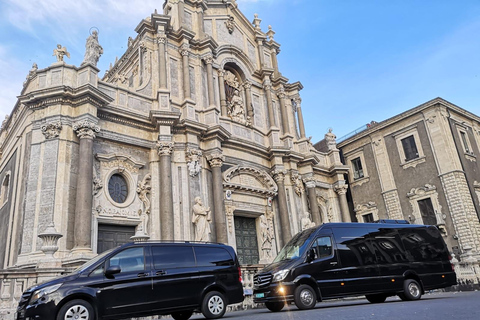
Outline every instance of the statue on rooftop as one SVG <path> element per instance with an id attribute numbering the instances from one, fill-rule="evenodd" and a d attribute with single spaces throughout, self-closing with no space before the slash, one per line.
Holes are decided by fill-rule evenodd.
<path id="1" fill-rule="evenodd" d="M 98 40 L 98 32 L 97 30 L 93 30 L 92 34 L 87 38 L 86 45 L 86 49 L 84 57 L 84 60 L 81 65 L 90 64 L 96 67 L 98 61 L 100 57 L 103 53 L 103 49 Z"/>
<path id="2" fill-rule="evenodd" d="M 68 52 L 66 47 L 62 47 L 62 45 L 61 44 L 57 44 L 57 48 L 53 50 L 53 55 L 51 56 L 56 56 L 57 60 L 57 62 L 63 62 L 63 57 L 66 56 L 69 58 L 70 58 L 70 54 Z"/>

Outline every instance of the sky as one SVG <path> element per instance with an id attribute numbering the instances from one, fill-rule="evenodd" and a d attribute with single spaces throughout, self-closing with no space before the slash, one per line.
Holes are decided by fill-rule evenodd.
<path id="1" fill-rule="evenodd" d="M 382 121 L 437 97 L 444 99 L 475 114 L 480 116 L 480 0 L 237 0 L 238 7 L 251 22 L 258 13 L 264 33 L 271 26 L 276 33 L 274 39 L 282 46 L 278 58 L 280 72 L 292 83 L 300 80 L 304 88 L 301 92 L 303 112 L 307 136 L 311 136 L 314 143 L 324 138 L 330 127 L 339 139 L 372 121 Z M 0 120 L 12 111 L 29 70 L 35 61 L 42 70 L 56 61 L 52 54 L 57 44 L 65 46 L 72 56 L 65 63 L 79 66 L 83 60 L 86 39 L 92 27 L 99 29 L 99 40 L 104 50 L 98 65 L 101 77 L 112 63 L 126 51 L 128 37 L 136 37 L 135 29 L 139 22 L 157 10 L 162 13 L 163 0 L 0 0 Z"/>

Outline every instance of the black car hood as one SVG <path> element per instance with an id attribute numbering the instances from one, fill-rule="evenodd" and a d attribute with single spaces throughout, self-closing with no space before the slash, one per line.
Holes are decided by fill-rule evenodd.
<path id="1" fill-rule="evenodd" d="M 73 280 L 77 278 L 78 278 L 79 274 L 70 274 L 72 275 L 68 275 L 61 277 L 60 277 L 41 283 L 31 287 L 26 290 L 26 292 L 33 292 L 40 289 L 53 285 L 61 283 L 65 283 Z"/>
<path id="2" fill-rule="evenodd" d="M 263 269 L 258 272 L 261 273 L 272 273 L 272 274 L 278 271 L 285 269 L 289 269 L 293 267 L 294 265 L 298 264 L 298 260 L 302 258 L 297 258 L 295 259 L 284 260 L 277 262 L 275 262 L 269 265 L 268 265 Z"/>

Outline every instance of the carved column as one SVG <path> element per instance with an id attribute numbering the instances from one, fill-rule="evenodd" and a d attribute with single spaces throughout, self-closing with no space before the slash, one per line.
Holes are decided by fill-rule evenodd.
<path id="1" fill-rule="evenodd" d="M 167 87 L 167 81 L 166 60 L 166 52 L 165 48 L 166 42 L 167 37 L 163 34 L 159 34 L 157 40 L 158 44 L 159 58 L 159 85 L 160 89 L 166 89 Z"/>
<path id="2" fill-rule="evenodd" d="M 210 107 L 215 106 L 213 78 L 213 67 L 212 69 L 213 57 L 209 54 L 204 60 L 206 64 L 207 68 L 207 77 L 208 97 L 209 105 Z"/>
<path id="3" fill-rule="evenodd" d="M 215 154 L 208 155 L 207 158 L 212 170 L 213 198 L 214 206 L 213 204 L 214 212 L 214 232 L 212 232 L 216 239 L 211 240 L 221 243 L 228 243 L 226 218 L 223 211 L 224 207 L 223 200 L 223 182 L 221 169 L 222 165 L 225 160 L 223 155 L 220 153 L 213 153 Z"/>
<path id="4" fill-rule="evenodd" d="M 280 109 L 281 113 L 282 121 L 283 126 L 284 134 L 289 134 L 289 128 L 288 113 L 285 106 L 286 106 L 285 99 L 286 95 L 283 88 L 282 88 L 278 95 L 280 102 Z"/>
<path id="5" fill-rule="evenodd" d="M 278 61 L 277 56 L 278 52 L 277 49 L 273 49 L 271 52 L 272 61 L 274 72 L 275 79 L 276 77 L 277 79 L 280 75 L 279 69 L 278 66 Z"/>
<path id="6" fill-rule="evenodd" d="M 250 119 L 251 123 L 253 123 L 254 112 L 252 103 L 251 94 L 251 88 L 252 84 L 250 81 L 246 80 L 243 85 L 245 90 L 245 94 L 247 110 L 247 116 L 251 118 Z"/>
<path id="7" fill-rule="evenodd" d="M 219 90 L 220 95 L 221 115 L 223 116 L 227 116 L 228 113 L 227 108 L 227 104 L 225 90 L 225 82 L 224 78 L 225 72 L 224 70 L 218 70 Z"/>
<path id="8" fill-rule="evenodd" d="M 158 153 L 160 160 L 159 164 L 160 174 L 160 209 L 161 231 L 161 240 L 174 240 L 174 228 L 173 205 L 172 178 L 171 159 L 174 143 L 167 141 L 160 141 L 157 143 Z"/>
<path id="9" fill-rule="evenodd" d="M 188 44 L 185 44 L 181 46 L 180 50 L 179 50 L 182 56 L 183 66 L 183 79 L 184 95 L 184 99 L 190 99 L 191 97 L 190 77 L 189 70 L 189 48 Z"/>
<path id="10" fill-rule="evenodd" d="M 316 185 L 316 181 L 311 177 L 309 177 L 304 180 L 306 187 L 309 201 L 310 205 L 310 209 L 312 218 L 316 225 L 320 225 L 322 222 L 321 215 L 317 204 Z"/>
<path id="11" fill-rule="evenodd" d="M 342 218 L 343 222 L 351 222 L 351 219 L 347 201 L 346 194 L 348 187 L 347 185 L 342 185 L 340 186 L 336 186 L 335 188 L 335 192 L 339 195 L 340 207 L 342 215 Z"/>
<path id="12" fill-rule="evenodd" d="M 271 83 L 265 83 L 264 85 L 265 93 L 266 91 L 267 101 L 268 115 L 270 123 L 270 128 L 275 127 L 275 120 L 273 106 L 271 90 L 272 88 L 270 84 Z"/>
<path id="13" fill-rule="evenodd" d="M 278 196 L 279 214 L 281 229 L 281 237 L 279 238 L 280 242 L 280 247 L 283 247 L 292 238 L 289 218 L 288 211 L 287 200 L 284 182 L 286 172 L 279 170 L 274 170 L 272 173 L 273 177 L 277 184 L 278 188 Z"/>
<path id="14" fill-rule="evenodd" d="M 95 132 L 99 133 L 100 129 L 95 123 L 85 120 L 73 124 L 73 128 L 80 140 L 79 147 L 79 153 L 80 157 L 78 163 L 78 171 L 76 196 L 74 232 L 74 250 L 84 250 L 91 251 L 91 237 L 92 215 L 92 207 L 93 199 L 92 195 L 93 183 L 93 140 L 95 137 Z"/>
<path id="15" fill-rule="evenodd" d="M 302 113 L 301 108 L 301 98 L 295 98 L 294 100 L 296 104 L 296 109 L 298 118 L 298 122 L 300 133 L 301 138 L 305 138 L 306 137 L 305 132 L 304 122 Z"/>

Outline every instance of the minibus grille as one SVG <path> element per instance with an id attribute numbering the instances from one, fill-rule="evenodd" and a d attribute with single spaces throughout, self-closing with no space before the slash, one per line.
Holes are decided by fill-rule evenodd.
<path id="1" fill-rule="evenodd" d="M 266 286 L 270 284 L 272 279 L 272 275 L 270 274 L 258 274 L 254 276 L 254 285 L 257 287 L 261 287 Z"/>

